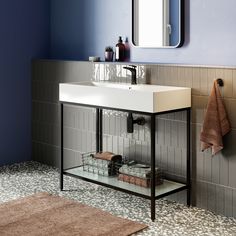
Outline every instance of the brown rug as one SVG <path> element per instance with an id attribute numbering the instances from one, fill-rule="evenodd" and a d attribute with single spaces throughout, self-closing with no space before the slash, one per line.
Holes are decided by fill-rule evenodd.
<path id="1" fill-rule="evenodd" d="M 57 196 L 51 195 L 47 193 L 40 193 L 20 199 L 1 204 L 0 205 L 0 236 L 45 236 L 49 235 L 52 236 L 56 235 L 85 236 L 123 236 L 130 235 L 147 227 L 147 225 L 142 224 L 125 219 L 120 218 L 112 215 L 99 209 L 87 206 L 74 201 Z"/>

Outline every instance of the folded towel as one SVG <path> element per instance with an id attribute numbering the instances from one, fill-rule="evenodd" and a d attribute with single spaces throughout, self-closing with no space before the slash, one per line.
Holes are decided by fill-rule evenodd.
<path id="1" fill-rule="evenodd" d="M 92 154 L 91 154 L 94 158 L 99 159 L 110 161 L 114 161 L 114 162 L 118 161 L 120 162 L 122 161 L 122 157 L 121 155 L 117 155 L 111 152 L 98 152 L 100 153 Z"/>
<path id="2" fill-rule="evenodd" d="M 113 165 L 114 164 L 110 161 L 103 160 L 99 159 L 96 159 L 91 157 L 90 161 L 88 158 L 84 161 L 83 160 L 83 165 L 88 165 L 100 168 L 111 168 Z"/>
<path id="3" fill-rule="evenodd" d="M 137 185 L 142 187 L 146 187 L 147 188 L 151 186 L 151 181 L 150 179 L 146 179 L 132 176 L 123 174 L 119 174 L 118 176 L 118 180 L 125 182 L 127 182 L 131 184 Z M 156 186 L 162 184 L 163 182 L 164 181 L 160 178 L 156 178 L 155 184 Z"/>
<path id="4" fill-rule="evenodd" d="M 126 174 L 133 176 L 134 176 L 142 178 L 150 178 L 151 176 L 151 167 L 147 165 L 140 164 L 128 165 L 125 164 L 124 166 L 123 164 L 121 168 L 119 168 L 119 173 Z M 156 176 L 161 174 L 160 168 L 156 167 L 155 170 L 155 174 Z"/>
<path id="5" fill-rule="evenodd" d="M 214 155 L 218 152 L 223 149 L 223 136 L 228 133 L 231 129 L 230 127 L 230 123 L 228 119 L 227 114 L 221 95 L 217 82 L 218 81 L 214 81 L 214 83 L 209 99 L 205 116 L 203 124 L 203 127 L 200 135 L 200 139 L 202 148 L 202 152 L 203 151 L 211 147 L 212 149 L 212 155 Z"/>
<path id="6" fill-rule="evenodd" d="M 94 166 L 86 165 L 84 166 L 83 167 L 83 171 L 90 172 L 94 174 L 96 174 L 106 176 L 108 176 L 106 177 L 116 175 L 116 171 L 114 169 L 110 168 L 102 168 Z"/>

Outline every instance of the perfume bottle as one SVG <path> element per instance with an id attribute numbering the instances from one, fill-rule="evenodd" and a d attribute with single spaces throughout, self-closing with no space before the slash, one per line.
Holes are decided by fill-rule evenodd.
<path id="1" fill-rule="evenodd" d="M 119 38 L 117 45 L 116 43 L 115 58 L 115 60 L 121 62 L 125 61 L 125 44 L 124 46 L 122 38 L 120 35 Z"/>

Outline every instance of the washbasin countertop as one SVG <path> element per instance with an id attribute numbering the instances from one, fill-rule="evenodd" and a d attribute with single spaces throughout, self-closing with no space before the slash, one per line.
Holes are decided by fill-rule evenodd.
<path id="1" fill-rule="evenodd" d="M 144 84 L 133 85 L 126 83 L 97 82 L 96 82 L 87 82 L 69 83 L 61 83 L 59 86 L 59 100 L 62 102 L 66 102 L 79 104 L 93 106 L 97 106 L 125 110 L 137 111 L 149 113 L 154 113 L 185 108 L 191 107 L 191 88 L 171 86 L 152 85 Z"/>

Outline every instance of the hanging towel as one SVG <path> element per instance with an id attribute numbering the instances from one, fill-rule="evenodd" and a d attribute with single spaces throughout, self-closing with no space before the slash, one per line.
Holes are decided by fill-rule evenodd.
<path id="1" fill-rule="evenodd" d="M 205 116 L 201 133 L 200 138 L 202 151 L 203 151 L 211 147 L 212 149 L 212 155 L 214 155 L 218 152 L 223 149 L 223 136 L 228 133 L 231 129 L 230 124 L 224 104 L 221 95 L 217 82 L 215 79 L 213 86 L 209 99 Z"/>

